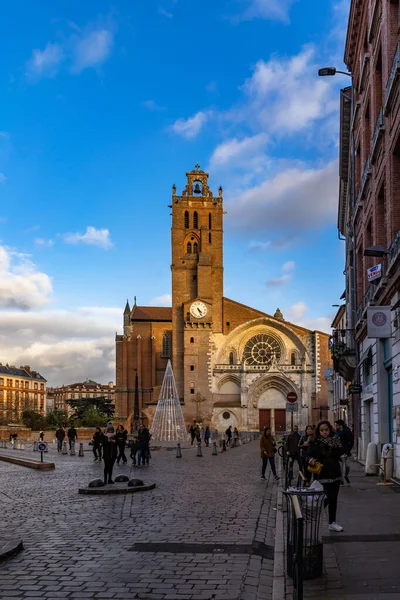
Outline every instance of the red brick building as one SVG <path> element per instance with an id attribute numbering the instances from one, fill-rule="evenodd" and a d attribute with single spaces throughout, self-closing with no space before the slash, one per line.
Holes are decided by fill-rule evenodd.
<path id="1" fill-rule="evenodd" d="M 324 370 L 330 363 L 328 352 L 328 335 L 308 330 L 285 321 L 279 310 L 272 316 L 224 297 L 223 292 L 223 204 L 222 188 L 215 197 L 208 186 L 208 175 L 197 166 L 187 174 L 187 184 L 179 197 L 174 186 L 172 192 L 172 307 L 165 308 L 136 306 L 136 298 L 132 310 L 127 302 L 124 313 L 124 334 L 116 336 L 116 416 L 132 418 L 136 394 L 138 398 L 141 418 L 151 422 L 168 359 L 171 359 L 185 418 L 188 423 L 194 418 L 210 423 L 221 431 L 230 425 L 244 429 L 257 430 L 268 423 L 278 432 L 290 427 L 290 416 L 286 412 L 286 397 L 289 392 L 297 392 L 299 409 L 294 419 L 303 427 L 308 423 L 319 419 L 328 399 Z"/>
<path id="2" fill-rule="evenodd" d="M 346 304 L 348 343 L 356 353 L 354 381 L 362 385 L 361 396 L 352 398 L 353 419 L 360 442 L 359 451 L 364 457 L 368 443 L 395 442 L 400 434 L 400 390 L 398 370 L 400 357 L 399 323 L 400 289 L 400 41 L 400 0 L 352 0 L 350 10 L 344 60 L 352 76 L 352 88 L 344 90 L 348 97 L 353 92 L 353 105 L 342 96 L 340 164 L 339 230 L 346 238 Z M 390 307 L 391 337 L 368 337 L 367 310 L 378 306 Z M 367 270 L 377 264 L 380 276 L 373 280 Z"/>

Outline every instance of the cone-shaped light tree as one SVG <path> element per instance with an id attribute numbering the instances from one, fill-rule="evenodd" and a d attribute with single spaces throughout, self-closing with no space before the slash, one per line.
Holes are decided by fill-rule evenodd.
<path id="1" fill-rule="evenodd" d="M 182 441 L 186 440 L 188 436 L 181 407 L 170 359 L 167 365 L 151 429 L 152 437 L 153 441 Z"/>

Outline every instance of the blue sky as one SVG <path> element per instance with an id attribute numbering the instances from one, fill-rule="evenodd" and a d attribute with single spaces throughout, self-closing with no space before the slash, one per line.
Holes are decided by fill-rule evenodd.
<path id="1" fill-rule="evenodd" d="M 102 381 L 114 380 L 114 334 L 121 331 L 123 305 L 136 294 L 139 304 L 170 304 L 170 196 L 173 182 L 180 193 L 185 184 L 185 173 L 197 163 L 209 173 L 213 191 L 223 185 L 225 209 L 225 296 L 272 314 L 278 305 L 287 319 L 311 328 L 327 330 L 344 287 L 342 242 L 337 241 L 337 177 L 339 88 L 348 85 L 347 77 L 317 78 L 318 67 L 330 64 L 341 69 L 349 0 L 119 0 L 111 4 L 104 0 L 42 0 L 39 4 L 16 0 L 4 7 L 0 27 L 0 362 L 33 365 L 54 385 L 89 377 Z"/>

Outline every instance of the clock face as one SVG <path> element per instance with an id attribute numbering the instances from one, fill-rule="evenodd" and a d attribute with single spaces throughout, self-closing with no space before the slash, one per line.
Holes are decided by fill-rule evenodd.
<path id="1" fill-rule="evenodd" d="M 193 317 L 198 318 L 203 318 L 207 313 L 207 307 L 203 302 L 199 301 L 196 301 L 191 304 L 190 308 L 190 312 Z"/>

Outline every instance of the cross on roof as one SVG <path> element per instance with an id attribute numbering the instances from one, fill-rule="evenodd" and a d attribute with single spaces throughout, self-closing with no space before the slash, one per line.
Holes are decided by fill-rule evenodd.
<path id="1" fill-rule="evenodd" d="M 198 171 L 200 169 L 200 165 L 197 163 L 196 162 L 195 169 Z"/>

